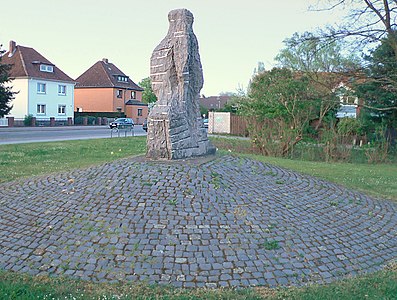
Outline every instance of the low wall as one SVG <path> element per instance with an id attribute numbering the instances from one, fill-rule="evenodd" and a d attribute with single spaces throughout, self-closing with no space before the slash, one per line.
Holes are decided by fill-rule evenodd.
<path id="1" fill-rule="evenodd" d="M 231 113 L 227 112 L 209 112 L 208 123 L 208 133 L 213 134 L 222 134 L 220 133 L 230 134 L 231 132 Z"/>

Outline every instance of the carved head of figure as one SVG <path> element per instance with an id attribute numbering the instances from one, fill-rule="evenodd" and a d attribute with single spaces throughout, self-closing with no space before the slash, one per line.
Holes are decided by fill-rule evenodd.
<path id="1" fill-rule="evenodd" d="M 168 15 L 168 19 L 170 23 L 171 28 L 172 26 L 172 24 L 181 24 L 179 23 L 183 20 L 186 21 L 187 25 L 191 27 L 193 23 L 194 19 L 193 15 L 189 10 L 185 9 L 176 9 L 171 11 L 170 11 Z"/>

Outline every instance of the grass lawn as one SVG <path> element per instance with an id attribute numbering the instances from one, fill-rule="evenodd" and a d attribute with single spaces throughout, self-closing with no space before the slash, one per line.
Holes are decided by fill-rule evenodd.
<path id="1" fill-rule="evenodd" d="M 289 169 L 317 177 L 361 191 L 376 197 L 391 199 L 397 202 L 397 163 L 383 164 L 364 164 L 342 163 L 331 163 L 296 160 L 250 154 L 243 154 L 244 156 Z M 214 138 L 213 141 L 220 149 L 223 154 L 236 152 L 241 153 L 248 153 L 252 151 L 249 141 L 245 140 L 218 138 Z"/>
<path id="2" fill-rule="evenodd" d="M 27 177 L 35 175 L 46 174 L 94 165 L 111 161 L 121 158 L 145 153 L 146 145 L 146 137 L 128 137 L 126 138 L 100 139 L 37 143 L 4 145 L 0 145 L 0 183 L 14 180 L 23 177 Z"/>
<path id="3" fill-rule="evenodd" d="M 361 191 L 376 197 L 391 199 L 397 202 L 397 164 L 379 164 L 375 165 L 367 164 L 335 163 L 301 161 L 286 159 L 271 157 L 267 157 L 255 155 L 244 155 L 248 157 L 275 165 L 317 177 Z"/>
<path id="4" fill-rule="evenodd" d="M 331 300 L 374 299 L 397 299 L 397 267 L 375 273 L 326 285 L 314 285 L 301 288 L 289 288 L 269 289 L 265 288 L 229 289 L 217 289 L 213 290 L 203 289 L 179 289 L 168 286 L 148 285 L 143 283 L 137 284 L 119 283 L 121 284 L 93 283 L 62 278 L 36 277 L 16 273 L 0 271 L 0 299 L 104 299 L 201 299 L 234 299 L 238 300 L 248 299 L 252 300 L 257 299 L 289 299 L 316 300 L 327 299 Z"/>
<path id="5" fill-rule="evenodd" d="M 0 271 L 0 299 L 397 299 L 397 267 L 392 265 L 389 269 L 371 274 L 326 285 L 315 285 L 302 288 L 274 289 L 257 288 L 236 290 L 230 289 L 205 290 L 201 289 L 188 290 L 169 287 L 151 286 L 144 284 L 98 284 L 62 278 L 36 277 L 10 272 Z M 128 156 L 144 154 L 146 137 L 125 138 L 24 144 L 0 146 L 0 183 L 31 176 L 69 170 L 107 162 Z M 397 165 L 366 165 L 325 163 L 289 160 L 244 154 L 252 158 L 276 165 L 323 178 L 346 186 L 367 192 L 375 196 L 397 200 Z M 235 141 L 235 148 L 221 149 L 220 154 L 229 153 L 228 149 L 233 153 L 240 148 L 241 141 Z"/>

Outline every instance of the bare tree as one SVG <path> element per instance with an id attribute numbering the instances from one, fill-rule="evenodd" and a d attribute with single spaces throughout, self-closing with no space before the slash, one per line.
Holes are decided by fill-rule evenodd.
<path id="1" fill-rule="evenodd" d="M 353 43 L 363 48 L 373 44 L 378 46 L 382 43 L 388 44 L 392 50 L 394 58 L 397 62 L 397 0 L 319 0 L 317 6 L 310 9 L 320 11 L 342 8 L 348 12 L 344 22 L 335 26 L 330 26 L 320 32 L 320 37 L 327 39 L 348 39 Z M 365 80 L 370 80 L 383 81 L 386 88 L 392 86 L 397 90 L 397 83 L 394 77 L 389 74 L 377 75 L 376 77 L 369 75 L 369 77 L 365 76 Z M 397 106 L 393 105 L 386 107 L 380 107 L 368 106 L 364 104 L 367 108 L 380 111 L 397 110 Z M 363 72 L 363 70 L 359 70 L 357 78 L 369 72 Z"/>
<path id="2" fill-rule="evenodd" d="M 356 42 L 366 45 L 369 43 L 378 42 L 387 37 L 389 37 L 390 46 L 392 47 L 397 57 L 397 37 L 392 34 L 397 28 L 396 20 L 397 20 L 397 0 L 320 0 L 318 5 L 311 10 L 333 10 L 337 8 L 342 8 L 348 11 L 348 14 L 344 21 L 336 27 L 329 27 L 323 32 L 323 36 L 337 38 L 354 37 Z"/>

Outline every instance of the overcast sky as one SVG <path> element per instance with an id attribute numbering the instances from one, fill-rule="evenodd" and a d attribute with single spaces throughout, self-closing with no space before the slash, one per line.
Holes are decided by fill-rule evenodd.
<path id="1" fill-rule="evenodd" d="M 205 81 L 201 94 L 208 96 L 217 95 L 221 92 L 234 92 L 240 86 L 245 88 L 258 62 L 263 61 L 267 70 L 274 66 L 274 58 L 283 46 L 282 41 L 296 32 L 310 31 L 321 25 L 338 22 L 340 12 L 309 12 L 307 8 L 318 0 L 246 0 L 242 1 L 220 0 L 125 0 L 110 1 L 98 0 L 39 0 L 8 0 L 2 2 L 0 14 L 0 42 L 6 50 L 10 40 L 15 40 L 17 44 L 34 48 L 71 77 L 75 79 L 98 60 L 106 57 L 137 83 L 149 75 L 150 56 L 153 50 L 166 34 L 168 29 L 168 11 L 177 8 L 187 8 L 193 13 L 195 20 L 193 27 L 198 40 Z"/>

